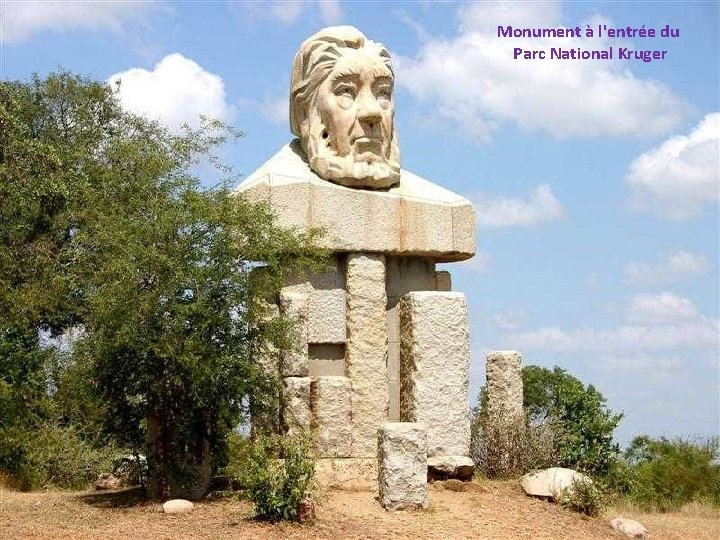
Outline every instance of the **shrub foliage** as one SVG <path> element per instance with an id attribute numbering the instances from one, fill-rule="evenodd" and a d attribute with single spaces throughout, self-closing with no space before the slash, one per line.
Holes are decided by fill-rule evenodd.
<path id="1" fill-rule="evenodd" d="M 249 498 L 254 504 L 256 516 L 260 519 L 273 521 L 286 520 L 294 520 L 297 516 L 298 503 L 305 498 L 315 471 L 309 438 L 304 434 L 282 436 L 276 435 L 260 437 L 250 445 L 246 454 L 246 462 L 240 466 L 246 468 L 241 475 L 241 483 L 245 486 Z"/>

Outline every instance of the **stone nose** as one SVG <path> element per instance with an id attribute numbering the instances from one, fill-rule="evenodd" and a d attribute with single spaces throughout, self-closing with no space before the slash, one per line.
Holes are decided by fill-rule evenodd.
<path id="1" fill-rule="evenodd" d="M 364 93 L 360 98 L 358 110 L 358 119 L 366 123 L 374 123 L 380 121 L 382 113 L 382 110 L 376 98 L 370 93 Z"/>

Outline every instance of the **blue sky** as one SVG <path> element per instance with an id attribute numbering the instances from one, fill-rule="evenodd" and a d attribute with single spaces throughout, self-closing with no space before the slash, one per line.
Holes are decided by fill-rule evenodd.
<path id="1" fill-rule="evenodd" d="M 352 24 L 391 49 L 396 67 L 396 119 L 404 168 L 472 199 L 478 215 L 478 256 L 466 263 L 449 265 L 455 290 L 466 292 L 471 313 L 471 393 L 484 381 L 484 354 L 491 349 L 519 349 L 527 363 L 562 367 L 601 390 L 612 408 L 626 412 L 617 437 L 624 444 L 635 434 L 684 436 L 718 434 L 718 376 L 719 116 L 720 15 L 717 2 L 518 3 L 498 2 L 182 2 L 0 2 L 0 70 L 3 79 L 21 79 L 63 68 L 101 80 L 122 79 L 120 96 L 126 107 L 166 122 L 173 129 L 204 114 L 225 119 L 247 134 L 224 153 L 240 173 L 249 174 L 289 140 L 287 104 L 290 64 L 300 42 L 326 24 Z M 497 25 L 533 28 L 588 26 L 678 28 L 679 38 L 575 39 L 497 38 Z M 667 50 L 666 58 L 646 63 L 634 60 L 512 60 L 513 47 L 541 50 L 557 47 L 597 50 L 610 48 Z"/>

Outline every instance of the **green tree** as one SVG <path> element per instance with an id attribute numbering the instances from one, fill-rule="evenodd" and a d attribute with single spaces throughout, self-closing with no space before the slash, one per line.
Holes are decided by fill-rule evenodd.
<path id="1" fill-rule="evenodd" d="M 585 385 L 579 380 L 557 366 L 551 369 L 531 365 L 523 368 L 522 375 L 524 390 L 524 407 L 530 423 L 535 425 L 548 423 L 553 425 L 557 431 L 557 449 L 561 465 L 577 468 L 595 475 L 604 475 L 609 471 L 619 452 L 619 446 L 613 440 L 614 431 L 623 417 L 622 413 L 614 414 L 607 406 L 605 397 L 592 385 Z"/>
<path id="2" fill-rule="evenodd" d="M 665 511 L 676 509 L 687 503 L 694 501 L 720 505 L 720 466 L 717 461 L 720 457 L 720 439 L 716 437 L 701 440 L 667 439 L 663 437 L 656 439 L 645 435 L 635 437 L 625 452 L 625 460 L 631 468 L 632 480 L 629 494 L 631 499 L 642 506 Z"/>
<path id="3" fill-rule="evenodd" d="M 275 392 L 274 381 L 263 373 L 259 363 L 271 340 L 280 346 L 287 341 L 288 324 L 280 319 L 267 322 L 263 299 L 273 295 L 285 275 L 315 261 L 320 253 L 312 246 L 312 236 L 298 235 L 275 227 L 270 212 L 231 195 L 228 178 L 215 189 L 202 189 L 196 174 L 198 162 L 213 162 L 212 153 L 233 132 L 218 122 L 205 121 L 201 129 L 174 136 L 157 124 L 123 112 L 109 87 L 65 73 L 27 82 L 3 82 L 0 91 L 2 154 L 0 165 L 0 232 L 2 236 L 0 290 L 0 362 L 18 369 L 3 370 L 0 405 L 13 402 L 16 393 L 34 391 L 22 401 L 28 406 L 45 395 L 45 351 L 38 347 L 38 329 L 59 333 L 78 324 L 85 330 L 67 366 L 56 375 L 59 408 L 64 418 L 102 417 L 103 429 L 126 445 L 147 450 L 153 494 L 160 498 L 175 495 L 199 496 L 206 485 L 214 457 L 221 455 L 226 433 Z M 17 349 L 38 358 L 30 363 L 23 361 Z M 86 397 L 73 402 L 71 388 Z"/>

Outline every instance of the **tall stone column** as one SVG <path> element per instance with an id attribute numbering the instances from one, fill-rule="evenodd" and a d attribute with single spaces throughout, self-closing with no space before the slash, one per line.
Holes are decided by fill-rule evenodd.
<path id="1" fill-rule="evenodd" d="M 388 378 L 387 363 L 388 347 L 386 319 L 385 260 L 383 255 L 364 253 L 353 253 L 348 255 L 346 280 L 347 294 L 347 315 L 346 374 L 352 384 L 352 456 L 372 458 L 376 456 L 378 430 L 388 419 Z"/>
<path id="2" fill-rule="evenodd" d="M 400 376 L 401 386 L 400 417 L 402 422 L 418 422 L 424 424 L 427 429 L 428 458 L 442 456 L 468 456 L 470 443 L 470 425 L 468 411 L 469 360 L 470 356 L 467 307 L 464 295 L 456 292 L 411 292 L 403 296 L 399 304 L 400 332 Z"/>

